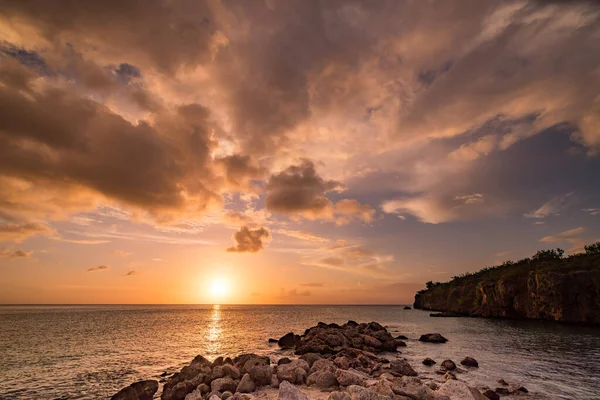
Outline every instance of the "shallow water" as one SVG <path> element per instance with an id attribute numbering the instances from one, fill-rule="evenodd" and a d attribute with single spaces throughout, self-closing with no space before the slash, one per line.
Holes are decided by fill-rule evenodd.
<path id="1" fill-rule="evenodd" d="M 275 359 L 285 354 L 266 340 L 271 337 L 277 338 L 290 331 L 301 332 L 320 321 L 342 323 L 350 319 L 360 322 L 379 321 L 395 334 L 403 334 L 411 338 L 402 353 L 420 373 L 439 380 L 432 370 L 419 362 L 428 356 L 440 362 L 448 357 L 457 363 L 467 355 L 479 360 L 480 368 L 461 374 L 460 378 L 478 387 L 487 386 L 496 387 L 498 379 L 525 386 L 539 398 L 558 399 L 600 399 L 600 328 L 578 327 L 535 321 L 514 321 L 456 318 L 429 318 L 427 311 L 405 310 L 400 306 L 129 306 L 0 306 L 0 399 L 90 399 L 107 398 L 123 387 L 137 380 L 155 378 L 164 371 L 175 371 L 199 353 L 211 359 L 221 355 L 234 355 L 244 352 L 271 354 Z M 439 346 L 413 340 L 427 332 L 439 332 L 449 339 L 448 343 Z"/>

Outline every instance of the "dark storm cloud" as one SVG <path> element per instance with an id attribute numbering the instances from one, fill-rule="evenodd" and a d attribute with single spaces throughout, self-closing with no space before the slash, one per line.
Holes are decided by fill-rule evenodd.
<path id="1" fill-rule="evenodd" d="M 262 250 L 264 246 L 264 241 L 270 237 L 268 230 L 264 228 L 255 229 L 251 229 L 243 225 L 240 230 L 233 235 L 236 245 L 227 249 L 228 252 L 240 252 L 238 253 L 247 252 L 255 253 Z"/>

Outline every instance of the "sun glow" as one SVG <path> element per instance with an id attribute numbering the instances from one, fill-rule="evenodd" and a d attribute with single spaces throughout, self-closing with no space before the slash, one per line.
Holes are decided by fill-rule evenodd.
<path id="1" fill-rule="evenodd" d="M 214 278 L 209 282 L 209 286 L 208 288 L 211 298 L 219 299 L 225 297 L 229 294 L 230 287 L 228 281 L 222 278 Z"/>

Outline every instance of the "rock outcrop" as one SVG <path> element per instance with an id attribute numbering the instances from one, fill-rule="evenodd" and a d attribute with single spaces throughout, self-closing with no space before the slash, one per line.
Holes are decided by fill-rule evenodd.
<path id="1" fill-rule="evenodd" d="M 524 319 L 537 319 L 598 325 L 600 321 L 600 255 L 582 255 L 550 260 L 529 259 L 458 278 L 446 283 L 429 285 L 429 289 L 417 293 L 415 297 L 414 308 L 451 313 L 466 316 Z"/>

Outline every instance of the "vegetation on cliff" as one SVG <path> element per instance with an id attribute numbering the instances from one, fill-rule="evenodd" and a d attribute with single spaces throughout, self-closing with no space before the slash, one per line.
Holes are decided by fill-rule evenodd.
<path id="1" fill-rule="evenodd" d="M 571 322 L 600 324 L 600 242 L 585 246 L 585 252 L 565 257 L 562 249 L 540 250 L 533 256 L 516 262 L 508 261 L 500 265 L 485 268 L 477 272 L 461 274 L 444 283 L 427 281 L 426 288 L 415 295 L 415 308 L 451 312 L 474 316 L 547 319 Z"/>

